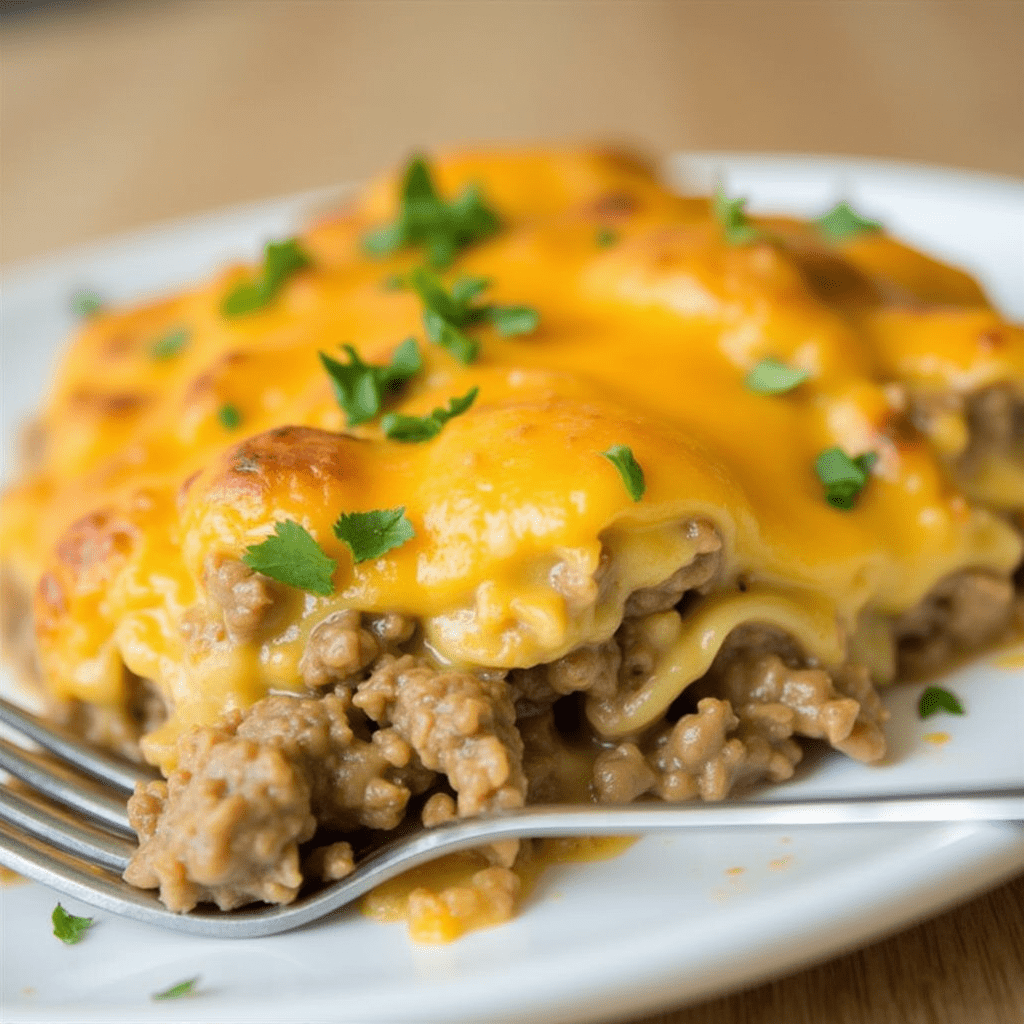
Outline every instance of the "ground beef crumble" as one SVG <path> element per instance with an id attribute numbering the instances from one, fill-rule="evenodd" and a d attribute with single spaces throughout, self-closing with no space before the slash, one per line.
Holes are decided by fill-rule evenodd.
<path id="1" fill-rule="evenodd" d="M 407 655 L 397 658 L 387 655 L 379 661 L 369 679 L 358 686 L 353 703 L 380 725 L 391 728 L 410 744 L 424 765 L 445 775 L 455 795 L 454 812 L 461 817 L 524 806 L 527 785 L 522 766 L 523 744 L 515 722 L 515 711 L 509 686 L 503 679 L 434 668 L 424 661 Z M 513 863 L 520 844 L 515 840 L 490 845 L 488 855 L 497 863 L 507 867 Z M 441 805 L 436 803 L 428 819 L 437 815 Z"/>
<path id="2" fill-rule="evenodd" d="M 162 900 L 173 910 L 190 910 L 199 901 L 212 901 L 225 910 L 255 899 L 284 903 L 295 897 L 301 882 L 298 846 L 312 838 L 318 825 L 341 832 L 360 828 L 394 829 L 402 820 L 410 795 L 426 790 L 435 775 L 414 757 L 408 745 L 396 736 L 360 735 L 353 729 L 350 693 L 343 690 L 318 698 L 270 696 L 219 728 L 195 728 L 178 741 L 179 762 L 166 781 L 142 785 L 129 802 L 129 816 L 140 837 L 140 846 L 126 874 L 127 881 L 145 888 L 160 887 Z M 339 858 L 331 855 L 328 871 L 337 873 Z M 361 715 L 352 715 L 357 729 Z"/>
<path id="3" fill-rule="evenodd" d="M 924 676 L 991 645 L 1009 628 L 1014 612 L 1015 589 L 1012 581 L 983 571 L 965 571 L 948 576 L 916 607 L 896 619 L 893 629 L 898 643 L 898 657 L 901 674 L 913 677 Z"/>

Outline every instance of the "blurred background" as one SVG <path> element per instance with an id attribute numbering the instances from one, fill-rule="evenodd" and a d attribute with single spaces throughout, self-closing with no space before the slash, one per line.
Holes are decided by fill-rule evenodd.
<path id="1" fill-rule="evenodd" d="M 2 0 L 0 131 L 0 260 L 9 263 L 158 220 L 364 177 L 416 148 L 491 140 L 608 140 L 635 143 L 656 156 L 678 148 L 855 154 L 939 163 L 1024 177 L 1024 2 L 1020 0 L 380 0 L 82 0 L 68 3 Z"/>

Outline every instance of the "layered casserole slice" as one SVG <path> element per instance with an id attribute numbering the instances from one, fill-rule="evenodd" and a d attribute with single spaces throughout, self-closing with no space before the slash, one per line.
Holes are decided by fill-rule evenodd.
<path id="1" fill-rule="evenodd" d="M 51 714 L 100 743 L 158 766 L 167 779 L 139 788 L 130 808 L 142 844 L 126 876 L 177 909 L 293 900 L 305 878 L 341 878 L 361 852 L 393 830 L 546 801 L 719 800 L 740 787 L 788 779 L 810 740 L 870 763 L 886 755 L 879 683 L 939 669 L 999 641 L 1013 625 L 1024 481 L 1024 331 L 1001 318 L 972 279 L 905 246 L 843 203 L 814 221 L 748 216 L 739 197 L 680 198 L 631 156 L 604 151 L 506 151 L 414 160 L 296 238 L 269 242 L 263 260 L 143 307 L 97 311 L 84 322 L 27 437 L 23 475 L 3 495 L 3 574 L 7 649 L 45 696 Z M 529 844 L 502 843 L 464 862 L 458 879 L 412 890 L 408 910 L 426 935 L 508 917 L 537 854 Z"/>

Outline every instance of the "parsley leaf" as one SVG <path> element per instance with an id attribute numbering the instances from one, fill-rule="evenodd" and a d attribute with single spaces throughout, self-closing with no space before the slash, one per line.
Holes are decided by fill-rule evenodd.
<path id="1" fill-rule="evenodd" d="M 186 345 L 190 337 L 190 333 L 187 328 L 182 327 L 170 331 L 157 340 L 151 347 L 150 352 L 152 359 L 161 361 L 167 360 L 178 354 Z"/>
<path id="2" fill-rule="evenodd" d="M 436 408 L 427 416 L 419 417 L 390 413 L 383 417 L 381 425 L 386 436 L 391 439 L 403 442 L 417 442 L 429 440 L 436 436 L 450 419 L 465 412 L 470 408 L 478 394 L 478 388 L 474 387 L 465 396 L 452 398 L 449 402 L 448 409 Z"/>
<path id="3" fill-rule="evenodd" d="M 401 190 L 399 215 L 394 222 L 364 236 L 363 242 L 365 250 L 372 255 L 386 255 L 408 246 L 422 246 L 426 251 L 428 265 L 439 270 L 448 267 L 461 249 L 494 234 L 502 226 L 499 217 L 484 201 L 477 186 L 469 186 L 449 203 L 437 193 L 428 165 L 422 156 L 414 156 L 406 169 Z"/>
<path id="4" fill-rule="evenodd" d="M 252 569 L 289 586 L 329 597 L 334 591 L 332 577 L 337 565 L 336 561 L 328 557 L 314 538 L 299 524 L 291 520 L 284 520 L 275 523 L 275 533 L 259 544 L 247 547 L 241 560 Z"/>
<path id="5" fill-rule="evenodd" d="M 841 201 L 814 222 L 821 234 L 829 243 L 842 243 L 860 234 L 880 231 L 884 227 L 880 222 L 861 217 L 846 201 Z"/>
<path id="6" fill-rule="evenodd" d="M 351 345 L 343 346 L 350 360 L 346 365 L 320 351 L 320 360 L 330 376 L 337 401 L 346 414 L 347 425 L 351 427 L 370 420 L 377 416 L 381 410 L 387 389 L 403 383 L 421 371 L 423 365 L 418 346 L 414 338 L 408 338 L 397 347 L 388 365 L 365 364 Z"/>
<path id="7" fill-rule="evenodd" d="M 200 980 L 199 975 L 173 985 L 166 989 L 159 992 L 153 993 L 151 998 L 155 1001 L 170 1000 L 192 995 L 194 994 L 195 988 Z"/>
<path id="8" fill-rule="evenodd" d="M 918 712 L 921 719 L 926 719 L 940 710 L 944 710 L 951 714 L 964 715 L 964 709 L 956 696 L 952 693 L 942 688 L 934 686 L 930 686 L 925 689 L 920 698 L 918 706 Z"/>
<path id="9" fill-rule="evenodd" d="M 411 274 L 410 282 L 418 294 L 424 307 L 423 320 L 426 332 L 431 341 L 449 351 L 456 359 L 467 365 L 475 361 L 478 351 L 478 343 L 464 332 L 462 328 L 479 319 L 479 311 L 472 308 L 469 303 L 482 288 L 466 288 L 461 292 L 448 293 L 439 279 L 424 268 L 419 268 Z M 471 279 L 474 286 L 480 285 L 480 279 Z M 470 298 L 459 298 L 459 294 Z"/>
<path id="10" fill-rule="evenodd" d="M 220 423 L 225 429 L 232 430 L 237 429 L 241 422 L 241 414 L 235 405 L 227 403 L 218 408 L 217 417 Z"/>
<path id="11" fill-rule="evenodd" d="M 605 248 L 615 244 L 619 237 L 618 232 L 611 228 L 607 227 L 602 227 L 597 230 L 595 238 L 595 243 L 598 248 Z"/>
<path id="12" fill-rule="evenodd" d="M 809 375 L 807 371 L 793 367 L 771 357 L 767 357 L 755 365 L 746 378 L 745 383 L 748 388 L 757 393 L 767 395 L 776 395 L 785 393 L 795 388 L 808 379 Z"/>
<path id="13" fill-rule="evenodd" d="M 522 306 L 490 306 L 487 311 L 487 317 L 500 335 L 504 337 L 510 337 L 532 333 L 539 324 L 539 316 L 536 310 L 530 307 Z"/>
<path id="14" fill-rule="evenodd" d="M 405 516 L 405 506 L 399 508 L 365 512 L 343 513 L 333 527 L 335 536 L 349 547 L 356 563 L 378 558 L 390 550 L 403 544 L 415 536 L 413 526 Z"/>
<path id="15" fill-rule="evenodd" d="M 737 246 L 752 243 L 760 238 L 760 232 L 751 224 L 745 211 L 746 198 L 729 199 L 720 186 L 716 191 L 712 205 L 713 212 L 722 229 L 728 244 Z"/>
<path id="16" fill-rule="evenodd" d="M 251 280 L 238 283 L 224 298 L 220 308 L 225 317 L 235 317 L 261 310 L 271 303 L 291 275 L 311 264 L 311 260 L 294 238 L 277 243 L 271 242 L 266 245 L 263 265 L 259 273 Z"/>
<path id="17" fill-rule="evenodd" d="M 623 445 L 614 445 L 601 454 L 616 467 L 627 491 L 634 502 L 640 501 L 645 492 L 646 485 L 642 468 L 636 460 L 630 447 Z"/>
<path id="18" fill-rule="evenodd" d="M 474 300 L 492 283 L 488 279 L 479 277 L 463 277 L 455 281 L 449 294 L 437 276 L 422 268 L 417 268 L 410 277 L 410 282 L 419 295 L 424 307 L 423 321 L 426 332 L 431 341 L 447 350 L 460 361 L 468 365 L 476 359 L 478 352 L 478 342 L 466 333 L 465 329 L 481 322 L 490 322 L 503 337 L 510 337 L 532 332 L 540 324 L 537 310 L 524 306 L 473 305 Z"/>
<path id="19" fill-rule="evenodd" d="M 482 277 L 462 276 L 453 283 L 451 294 L 454 301 L 463 312 L 467 312 L 470 305 L 477 297 L 491 285 L 491 279 Z"/>
<path id="20" fill-rule="evenodd" d="M 52 913 L 53 935 L 68 945 L 78 944 L 94 923 L 94 919 L 70 914 L 58 903 Z"/>
<path id="21" fill-rule="evenodd" d="M 866 485 L 872 468 L 877 461 L 877 453 L 867 452 L 852 459 L 838 447 L 832 447 L 818 454 L 815 464 L 815 470 L 820 482 L 825 486 L 826 500 L 837 509 L 850 510 L 855 506 L 861 492 Z"/>
<path id="22" fill-rule="evenodd" d="M 70 304 L 73 315 L 80 319 L 86 319 L 96 314 L 104 308 L 104 302 L 97 294 L 89 291 L 77 291 L 71 297 Z"/>

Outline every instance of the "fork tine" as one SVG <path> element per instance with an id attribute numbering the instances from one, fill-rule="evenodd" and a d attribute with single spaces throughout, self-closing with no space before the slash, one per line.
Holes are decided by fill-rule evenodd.
<path id="1" fill-rule="evenodd" d="M 105 869 L 88 864 L 33 837 L 23 835 L 0 819 L 0 863 L 21 875 L 89 905 L 128 918 L 185 933 L 220 938 L 251 938 L 285 931 L 323 915 L 319 913 L 297 920 L 283 907 L 235 911 L 229 914 L 214 909 L 196 909 L 187 914 L 174 913 L 163 906 L 153 892 L 136 888 Z"/>
<path id="2" fill-rule="evenodd" d="M 77 809 L 121 833 L 134 838 L 135 834 L 129 822 L 123 794 L 114 795 L 97 783 L 73 771 L 51 758 L 21 748 L 0 738 L 0 767 L 25 783 L 59 803 Z"/>
<path id="3" fill-rule="evenodd" d="M 23 876 L 90 905 L 121 915 L 159 925 L 174 927 L 181 917 L 162 906 L 154 893 L 131 886 L 114 873 L 83 861 L 71 854 L 61 851 L 34 837 L 23 834 L 0 819 L 0 863 Z"/>
<path id="4" fill-rule="evenodd" d="M 154 770 L 145 765 L 138 765 L 116 757 L 84 742 L 69 731 L 47 722 L 0 697 L 0 722 L 31 739 L 47 750 L 86 773 L 129 794 L 134 790 L 136 783 L 160 777 Z"/>
<path id="5" fill-rule="evenodd" d="M 19 794 L 0 784 L 0 819 L 78 856 L 94 861 L 119 873 L 124 871 L 135 849 L 132 844 L 92 825 L 28 793 Z"/>

